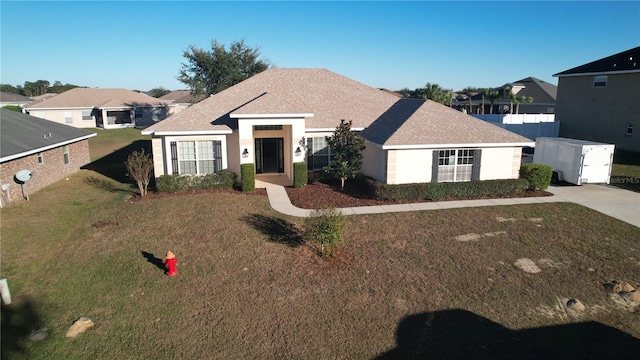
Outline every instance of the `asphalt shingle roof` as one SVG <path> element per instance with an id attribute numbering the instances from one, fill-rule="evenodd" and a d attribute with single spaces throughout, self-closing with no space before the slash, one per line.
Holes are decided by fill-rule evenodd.
<path id="1" fill-rule="evenodd" d="M 237 129 L 237 122 L 228 115 L 235 114 L 313 113 L 313 117 L 306 118 L 306 129 L 334 129 L 342 119 L 351 120 L 353 129 L 371 127 L 362 134 L 377 144 L 394 145 L 508 143 L 532 142 L 530 140 L 432 101 L 407 101 L 396 96 L 324 69 L 293 69 L 271 68 L 208 98 L 146 129 L 143 133 L 192 132 Z"/>
<path id="2" fill-rule="evenodd" d="M 144 107 L 168 105 L 168 103 L 162 100 L 157 99 L 147 95 L 124 89 L 84 88 L 74 88 L 56 96 L 32 104 L 26 107 L 29 110 L 60 108 L 83 108 L 106 107 L 134 107 L 139 106 Z"/>
<path id="3" fill-rule="evenodd" d="M 97 135 L 95 133 L 85 130 L 24 114 L 6 109 L 0 109 L 0 158 L 3 162 L 17 157 L 24 156 L 42 149 L 53 147 L 59 144 L 67 143 L 80 140 Z"/>
<path id="4" fill-rule="evenodd" d="M 573 75 L 595 73 L 612 73 L 619 72 L 640 71 L 640 47 L 636 47 L 586 64 L 575 67 L 553 75 L 559 77 Z"/>
<path id="5" fill-rule="evenodd" d="M 0 92 L 0 102 L 32 102 L 33 100 L 34 99 L 25 96 L 13 93 L 5 92 Z"/>

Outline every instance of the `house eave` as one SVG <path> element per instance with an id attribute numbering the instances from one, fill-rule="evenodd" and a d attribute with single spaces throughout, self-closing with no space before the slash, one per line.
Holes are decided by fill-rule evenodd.
<path id="1" fill-rule="evenodd" d="M 587 76 L 608 75 L 629 74 L 636 73 L 640 73 L 640 69 L 635 69 L 633 70 L 610 71 L 590 72 L 586 72 L 569 74 L 565 74 L 557 73 L 559 74 L 554 74 L 553 77 L 570 77 Z"/>
<path id="2" fill-rule="evenodd" d="M 241 119 L 252 119 L 275 118 L 309 118 L 315 115 L 312 113 L 294 113 L 272 114 L 244 114 L 232 113 L 228 115 L 232 118 Z"/>
<path id="3" fill-rule="evenodd" d="M 211 130 L 189 131 L 165 131 L 143 130 L 141 132 L 142 135 L 163 136 L 179 136 L 202 135 L 224 135 L 231 134 L 234 132 L 230 129 L 226 130 Z"/>
<path id="4" fill-rule="evenodd" d="M 4 162 L 35 154 L 62 146 L 70 144 L 76 142 L 86 140 L 92 137 L 97 135 L 97 133 L 93 133 L 88 135 L 68 140 L 60 142 L 46 146 L 37 148 L 27 151 L 10 155 L 0 158 L 0 163 L 4 163 Z"/>
<path id="5" fill-rule="evenodd" d="M 501 143 L 456 143 L 434 144 L 399 145 L 381 145 L 370 141 L 370 143 L 383 150 L 400 150 L 423 149 L 439 149 L 462 148 L 490 148 L 513 147 L 535 147 L 535 142 L 523 142 Z"/>

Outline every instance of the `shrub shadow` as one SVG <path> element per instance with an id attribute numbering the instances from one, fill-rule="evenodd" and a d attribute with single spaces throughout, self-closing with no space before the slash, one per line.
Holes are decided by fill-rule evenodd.
<path id="1" fill-rule="evenodd" d="M 130 154 L 138 150 L 144 149 L 146 153 L 151 153 L 151 140 L 136 140 L 130 144 L 98 159 L 82 167 L 82 169 L 92 170 L 121 183 L 131 183 L 133 182 L 127 175 L 126 169 L 124 164 Z"/>
<path id="2" fill-rule="evenodd" d="M 276 243 L 284 244 L 291 247 L 296 247 L 303 244 L 303 240 L 301 232 L 297 229 L 295 225 L 279 218 L 266 216 L 259 214 L 250 214 L 243 217 L 242 220 L 257 230 L 268 236 L 269 241 Z"/>
<path id="3" fill-rule="evenodd" d="M 481 316 L 465 310 L 454 309 L 448 310 L 422 313 L 409 316 L 403 319 L 398 326 L 396 333 L 397 347 L 375 358 L 380 360 L 403 359 L 549 359 L 553 358 L 568 359 L 602 359 L 607 358 L 628 359 L 635 358 L 640 350 L 640 340 L 622 331 L 594 321 L 519 330 L 512 330 Z"/>
<path id="4" fill-rule="evenodd" d="M 10 305 L 0 304 L 1 314 L 0 320 L 1 324 L 2 344 L 0 348 L 1 359 L 10 359 L 16 357 L 29 357 L 28 348 L 26 344 L 29 340 L 29 335 L 34 331 L 43 327 L 42 320 L 36 303 L 28 297 L 23 297 L 18 301 L 13 301 Z M 24 356 L 17 356 L 21 354 Z"/>
<path id="5" fill-rule="evenodd" d="M 162 259 L 156 257 L 151 253 L 149 253 L 145 251 L 141 251 L 141 254 L 147 261 L 148 262 L 164 272 L 166 272 L 166 269 Z"/>
<path id="6" fill-rule="evenodd" d="M 120 187 L 113 183 L 106 180 L 102 179 L 92 176 L 85 179 L 86 184 L 95 188 L 111 192 L 120 192 L 125 193 L 132 194 L 134 193 L 133 188 L 127 189 Z"/>

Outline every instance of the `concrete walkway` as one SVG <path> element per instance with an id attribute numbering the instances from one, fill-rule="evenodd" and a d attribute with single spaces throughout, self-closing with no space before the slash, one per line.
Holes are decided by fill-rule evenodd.
<path id="1" fill-rule="evenodd" d="M 637 193 L 606 185 L 587 184 L 580 186 L 552 186 L 547 190 L 555 196 L 542 197 L 471 200 L 432 202 L 343 208 L 339 209 L 346 215 L 350 215 L 415 211 L 487 206 L 558 202 L 574 202 L 631 224 L 640 228 L 640 193 Z M 299 217 L 308 217 L 311 210 L 298 208 L 292 205 L 284 187 L 277 185 L 270 185 L 266 187 L 270 204 L 274 210 L 287 215 Z"/>

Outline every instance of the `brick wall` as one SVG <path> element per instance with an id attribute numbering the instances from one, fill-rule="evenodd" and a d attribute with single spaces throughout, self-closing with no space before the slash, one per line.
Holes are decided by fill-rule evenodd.
<path id="1" fill-rule="evenodd" d="M 63 147 L 58 147 L 41 153 L 43 162 L 39 163 L 37 154 L 30 155 L 0 164 L 0 183 L 5 187 L 7 183 L 10 187 L 6 190 L 0 190 L 1 207 L 17 201 L 23 201 L 23 197 L 21 185 L 15 181 L 14 177 L 17 172 L 24 169 L 28 170 L 32 172 L 32 178 L 27 184 L 29 196 L 42 188 L 67 177 L 79 170 L 82 166 L 86 165 L 90 160 L 88 140 L 83 140 L 68 145 L 69 151 L 69 164 L 64 164 Z"/>

